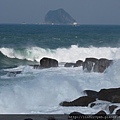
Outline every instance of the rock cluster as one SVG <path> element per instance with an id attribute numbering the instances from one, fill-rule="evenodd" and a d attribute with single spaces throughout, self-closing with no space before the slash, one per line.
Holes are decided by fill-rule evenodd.
<path id="1" fill-rule="evenodd" d="M 105 72 L 105 71 L 113 62 L 113 60 L 111 60 L 103 58 L 99 59 L 95 58 L 86 58 L 85 61 L 79 60 L 76 61 L 76 63 L 65 63 L 64 67 L 78 67 L 82 66 L 84 71 L 87 72 L 97 72 L 101 73 Z M 40 65 L 34 65 L 33 68 L 36 69 L 43 68 L 58 67 L 58 61 L 55 59 L 44 57 L 40 60 Z"/>
<path id="2" fill-rule="evenodd" d="M 106 114 L 106 112 L 101 110 L 102 111 L 100 111 L 97 113 L 93 115 L 86 115 L 79 112 L 73 112 L 69 114 L 68 118 L 74 120 L 113 120 L 113 119 L 112 115 L 111 117 Z"/>
<path id="3" fill-rule="evenodd" d="M 86 58 L 84 62 L 81 60 L 76 61 L 76 63 L 67 63 L 66 62 L 65 67 L 77 67 L 82 66 L 84 71 L 89 72 L 96 72 L 103 73 L 106 69 L 107 68 L 114 62 L 111 60 L 110 60 L 103 58 L 99 59 L 95 58 Z"/>
<path id="4" fill-rule="evenodd" d="M 80 97 L 79 98 L 69 102 L 65 101 L 60 103 L 60 106 L 68 107 L 71 106 L 79 106 L 83 107 L 84 106 L 88 106 L 93 107 L 97 105 L 97 104 L 94 102 L 98 100 L 107 101 L 111 103 L 111 104 L 116 103 L 120 103 L 120 88 L 112 88 L 108 89 L 101 89 L 99 92 L 91 90 L 86 90 L 82 92 L 84 93 L 88 96 L 84 96 Z M 112 114 L 114 110 L 118 108 L 118 106 L 116 105 L 111 105 L 107 108 L 109 109 L 109 113 Z M 116 112 L 116 115 L 120 115 L 120 109 L 119 108 Z"/>

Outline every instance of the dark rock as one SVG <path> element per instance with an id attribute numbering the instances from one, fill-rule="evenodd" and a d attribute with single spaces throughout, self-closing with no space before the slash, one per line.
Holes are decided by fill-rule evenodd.
<path id="1" fill-rule="evenodd" d="M 33 65 L 33 68 L 36 69 L 40 69 L 42 67 L 39 65 Z"/>
<path id="2" fill-rule="evenodd" d="M 120 100 L 119 102 L 120 98 L 119 99 L 120 94 L 120 88 L 111 88 L 109 89 L 101 89 L 98 93 L 98 98 L 99 100 L 103 100 L 111 102 L 115 103 L 114 102 L 116 103 L 117 101 L 119 104 Z"/>
<path id="3" fill-rule="evenodd" d="M 102 110 L 100 111 L 99 112 L 94 115 L 96 116 L 97 115 L 101 115 L 106 116 L 107 115 L 105 111 Z"/>
<path id="4" fill-rule="evenodd" d="M 50 24 L 72 24 L 76 22 L 77 21 L 73 19 L 65 10 L 61 8 L 62 9 L 52 10 L 48 11 L 48 12 L 45 17 L 45 23 Z"/>
<path id="5" fill-rule="evenodd" d="M 69 102 L 65 101 L 59 104 L 62 106 L 89 106 L 87 105 L 97 100 L 95 99 L 97 98 L 86 96 L 82 96 L 84 97 L 81 97 L 73 101 Z"/>
<path id="6" fill-rule="evenodd" d="M 73 112 L 69 114 L 68 119 L 78 120 L 82 120 L 83 117 L 84 119 L 85 120 L 85 115 L 79 112 Z"/>
<path id="7" fill-rule="evenodd" d="M 110 114 L 114 113 L 112 112 L 119 106 L 113 105 L 109 106 L 109 108 Z"/>
<path id="8" fill-rule="evenodd" d="M 113 61 L 112 60 L 104 59 L 106 58 L 102 58 L 97 61 L 96 62 L 94 66 L 94 72 L 98 72 L 103 73 L 106 69 L 107 68 L 111 65 Z"/>
<path id="9" fill-rule="evenodd" d="M 49 117 L 48 120 L 57 120 L 53 117 Z"/>
<path id="10" fill-rule="evenodd" d="M 103 58 L 99 59 L 99 60 L 95 58 L 86 58 L 85 62 L 83 64 L 83 70 L 87 72 L 98 72 L 103 73 L 106 69 L 107 68 L 114 62 L 111 60 L 110 60 Z"/>
<path id="11" fill-rule="evenodd" d="M 57 67 L 58 67 L 58 61 L 54 59 L 50 58 L 47 58 L 45 57 L 41 59 L 40 62 L 40 66 L 44 68 Z"/>
<path id="12" fill-rule="evenodd" d="M 100 111 L 94 115 L 93 116 L 94 120 L 113 120 L 113 118 L 109 117 L 106 113 L 106 112 L 102 110 Z"/>
<path id="13" fill-rule="evenodd" d="M 78 60 L 78 62 L 77 60 L 74 66 L 75 67 L 83 66 L 83 61 L 82 60 Z"/>
<path id="14" fill-rule="evenodd" d="M 63 66 L 66 67 L 72 67 L 76 64 L 74 63 L 67 63 Z"/>
<path id="15" fill-rule="evenodd" d="M 120 96 L 118 95 L 114 95 L 112 98 L 113 103 L 120 103 Z"/>
<path id="16" fill-rule="evenodd" d="M 113 118 L 112 117 L 107 115 L 105 111 L 102 110 L 97 113 L 93 115 L 86 115 L 79 112 L 74 112 L 70 113 L 70 116 L 69 114 L 68 119 L 79 120 L 113 120 Z"/>
<path id="17" fill-rule="evenodd" d="M 116 112 L 116 115 L 120 116 L 120 110 L 119 108 Z"/>
<path id="18" fill-rule="evenodd" d="M 97 60 L 98 62 L 98 59 L 94 58 L 86 58 L 84 63 L 83 64 L 83 70 L 87 72 L 89 72 L 93 71 L 94 66 Z"/>
<path id="19" fill-rule="evenodd" d="M 90 106 L 91 108 L 95 106 L 97 104 L 95 103 L 91 103 Z"/>
<path id="20" fill-rule="evenodd" d="M 34 120 L 31 118 L 25 118 L 27 119 L 23 119 L 26 120 Z"/>
<path id="21" fill-rule="evenodd" d="M 93 97 L 97 98 L 98 96 L 98 92 L 91 90 L 84 90 L 83 92 L 87 94 L 87 96 Z"/>

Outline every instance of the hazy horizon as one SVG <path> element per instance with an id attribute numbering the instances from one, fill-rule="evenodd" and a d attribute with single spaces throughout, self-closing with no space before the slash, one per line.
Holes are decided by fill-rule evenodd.
<path id="1" fill-rule="evenodd" d="M 5 23 L 9 23 L 13 24 L 22 23 L 24 22 L 30 24 L 40 23 L 44 23 L 44 18 L 46 14 L 49 10 L 55 10 L 61 8 L 62 8 L 67 12 L 80 24 L 101 24 L 120 25 L 120 17 L 119 13 L 120 9 L 120 0 L 97 0 L 74 0 L 76 1 L 70 0 L 64 0 L 66 1 L 60 0 L 54 0 L 50 1 L 46 0 L 23 0 L 19 1 L 13 0 L 0 0 L 0 24 Z"/>

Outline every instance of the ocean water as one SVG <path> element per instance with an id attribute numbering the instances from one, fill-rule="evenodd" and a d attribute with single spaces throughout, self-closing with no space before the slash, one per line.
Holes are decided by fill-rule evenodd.
<path id="1" fill-rule="evenodd" d="M 68 114 L 72 112 L 76 111 L 87 114 L 94 114 L 100 110 L 105 110 L 108 114 L 108 105 L 112 104 L 110 102 L 96 101 L 102 103 L 97 106 L 92 108 L 88 107 L 63 107 L 58 104 L 64 101 L 70 101 L 74 100 L 79 97 L 85 95 L 83 92 L 85 90 L 94 90 L 98 91 L 103 88 L 120 87 L 120 26 L 108 25 L 87 25 L 73 26 L 45 25 L 33 25 L 1 24 L 0 27 L 0 113 L 18 113 L 41 114 Z M 78 60 L 82 60 L 84 61 L 86 57 L 105 58 L 114 60 L 113 65 L 106 69 L 105 73 L 94 73 L 96 72 L 87 73 L 82 70 L 82 67 L 75 67 L 65 68 L 64 65 L 67 62 L 75 62 Z M 39 64 L 40 58 L 47 57 L 56 59 L 59 63 L 59 67 L 55 68 L 41 69 L 35 69 L 30 65 Z M 15 76 L 9 76 L 9 71 L 23 71 Z"/>

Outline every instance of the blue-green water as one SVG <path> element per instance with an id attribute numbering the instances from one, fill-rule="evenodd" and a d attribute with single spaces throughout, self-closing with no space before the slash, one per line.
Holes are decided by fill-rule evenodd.
<path id="1" fill-rule="evenodd" d="M 5 24 L 1 24 L 0 27 L 0 113 L 29 113 L 34 114 L 38 113 L 47 114 L 59 114 L 68 113 L 76 111 L 87 114 L 92 114 L 97 112 L 102 109 L 108 112 L 106 108 L 111 103 L 103 104 L 98 104 L 97 108 L 83 107 L 79 107 L 65 108 L 58 105 L 63 101 L 70 101 L 84 95 L 82 91 L 87 89 L 98 91 L 103 88 L 118 87 L 120 86 L 120 31 L 120 26 L 106 25 L 82 25 L 78 26 L 40 25 L 19 25 Z M 111 59 L 114 61 L 113 65 L 108 68 L 105 73 L 85 73 L 81 67 L 69 68 L 64 67 L 65 62 L 75 62 L 78 60 L 84 60 L 88 57 L 103 58 Z M 39 64 L 40 59 L 44 57 L 48 57 L 56 59 L 59 63 L 59 67 L 55 68 L 43 69 L 34 69 L 29 65 Z M 14 76 L 10 75 L 9 72 L 15 72 L 17 71 L 21 71 L 21 73 Z"/>
<path id="2" fill-rule="evenodd" d="M 35 46 L 43 48 L 47 48 L 54 49 L 64 47 L 69 47 L 72 45 L 77 45 L 81 47 L 87 47 L 91 46 L 100 47 L 104 47 L 108 46 L 113 47 L 119 47 L 120 41 L 120 26 L 114 26 L 106 25 L 108 26 L 102 25 L 91 25 L 71 26 L 62 26 L 56 25 L 58 26 L 50 25 L 0 25 L 0 47 L 5 47 L 22 48 L 26 47 Z"/>
<path id="3" fill-rule="evenodd" d="M 76 48 L 76 51 L 83 51 L 83 55 L 86 48 L 94 47 L 97 48 L 103 47 L 109 48 L 107 47 L 114 48 L 119 48 L 120 46 L 120 26 L 106 25 L 86 25 L 74 26 L 62 25 L 64 26 L 58 25 L 14 25 L 10 24 L 6 25 L 7 24 L 1 24 L 0 27 L 0 48 L 1 54 L 7 55 L 7 57 L 22 59 L 32 60 L 32 61 L 36 60 L 39 61 L 42 57 L 46 56 L 55 57 L 59 58 L 63 56 L 64 49 L 69 49 L 67 50 L 72 52 L 68 53 L 69 55 L 74 53 Z M 72 59 L 67 58 L 64 60 L 58 60 L 61 62 L 66 62 L 65 60 L 69 61 L 76 61 Z M 4 67 L 3 61 L 0 61 L 1 66 Z M 8 62 L 7 66 L 9 63 L 9 67 L 12 64 Z M 85 57 L 81 58 L 79 59 L 84 59 Z M 12 59 L 8 59 L 7 62 L 10 60 Z M 80 48 L 85 48 L 84 50 Z M 16 62 L 15 66 L 16 64 L 17 66 L 17 60 Z M 60 54 L 58 56 L 57 52 L 58 53 Z M 78 55 L 80 54 L 82 53 L 78 53 Z M 71 50 L 75 49 L 74 50 L 74 51 Z M 89 50 L 85 51 L 88 52 L 88 51 Z M 77 60 L 78 56 L 76 59 Z"/>

